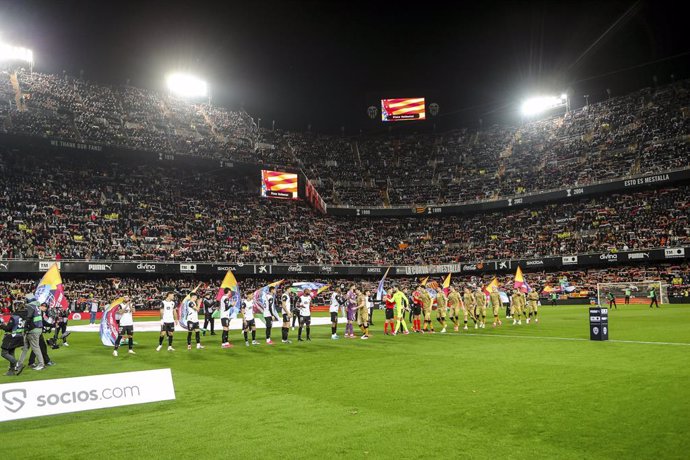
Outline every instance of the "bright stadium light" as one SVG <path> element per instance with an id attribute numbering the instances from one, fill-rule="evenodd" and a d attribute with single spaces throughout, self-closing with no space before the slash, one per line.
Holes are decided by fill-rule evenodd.
<path id="1" fill-rule="evenodd" d="M 567 106 L 567 94 L 562 94 L 560 97 L 556 96 L 541 96 L 528 99 L 523 102 L 521 109 L 524 116 L 533 116 L 554 108 Z"/>
<path id="2" fill-rule="evenodd" d="M 182 97 L 189 97 L 193 98 L 198 97 L 208 97 L 208 86 L 206 82 L 192 75 L 180 73 L 174 73 L 169 75 L 166 79 L 167 86 L 171 93 L 175 94 Z"/>
<path id="3" fill-rule="evenodd" d="M 33 51 L 29 49 L 21 47 L 13 46 L 8 44 L 0 43 L 0 62 L 11 61 L 23 61 L 32 64 L 34 60 L 33 55 Z"/>

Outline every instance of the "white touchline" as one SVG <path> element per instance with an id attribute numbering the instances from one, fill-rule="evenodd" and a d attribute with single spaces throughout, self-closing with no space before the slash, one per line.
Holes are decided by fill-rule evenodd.
<path id="1" fill-rule="evenodd" d="M 570 341 L 589 341 L 591 340 L 586 338 L 566 337 L 533 336 L 497 334 L 476 334 L 471 333 L 467 334 L 460 334 L 463 335 L 489 337 L 523 338 L 530 339 L 559 340 Z M 690 346 L 690 343 L 668 342 L 637 341 L 628 340 L 618 340 L 612 339 L 607 342 L 620 343 L 643 344 L 664 345 Z"/>

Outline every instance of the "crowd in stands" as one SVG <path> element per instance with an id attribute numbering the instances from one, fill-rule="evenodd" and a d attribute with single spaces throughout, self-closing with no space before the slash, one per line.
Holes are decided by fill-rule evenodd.
<path id="1" fill-rule="evenodd" d="M 457 203 L 583 185 L 603 180 L 690 166 L 690 79 L 655 88 L 647 88 L 545 119 L 527 120 L 516 126 L 487 125 L 477 130 L 461 129 L 444 133 L 382 134 L 347 137 L 259 128 L 246 112 L 227 110 L 207 104 L 190 103 L 170 96 L 130 86 L 111 86 L 92 84 L 82 79 L 20 70 L 14 74 L 0 73 L 0 132 L 103 144 L 157 152 L 301 167 L 329 204 L 388 206 L 396 205 Z M 16 77 L 18 90 L 10 82 Z"/>
<path id="2" fill-rule="evenodd" d="M 690 244 L 690 185 L 581 199 L 526 208 L 512 208 L 496 212 L 444 217 L 367 219 L 321 216 L 301 201 L 260 199 L 258 185 L 234 174 L 231 169 L 192 167 L 170 162 L 141 162 L 84 152 L 56 155 L 54 151 L 28 155 L 20 151 L 0 151 L 0 258 L 37 259 L 214 261 L 275 263 L 332 264 L 429 264 L 556 255 L 684 245 Z"/>
<path id="3" fill-rule="evenodd" d="M 146 309 L 157 308 L 165 293 L 172 291 L 185 294 L 201 283 L 199 294 L 215 296 L 219 287 L 220 279 L 197 279 L 193 277 L 155 278 L 127 277 L 92 279 L 77 277 L 63 276 L 64 288 L 72 310 L 83 311 L 89 303 L 95 301 L 103 306 L 116 298 L 127 295 L 133 298 L 138 307 Z M 525 273 L 526 280 L 546 298 L 549 294 L 543 291 L 547 287 L 556 288 L 565 284 L 574 288 L 570 294 L 559 293 L 563 298 L 567 296 L 587 299 L 597 292 L 597 283 L 629 283 L 657 280 L 668 286 L 668 296 L 683 297 L 690 287 L 690 267 L 686 264 L 675 265 L 659 264 L 651 266 L 626 266 L 611 268 L 547 272 L 541 271 Z M 31 293 L 36 289 L 37 280 L 29 278 L 16 278 L 0 282 L 0 306 L 23 300 L 26 293 Z M 341 287 L 345 290 L 354 283 L 374 297 L 379 279 L 367 278 L 346 279 L 332 278 L 316 280 L 328 284 L 332 288 Z M 459 289 L 469 286 L 486 286 L 495 275 L 475 276 L 457 275 L 452 277 L 452 284 Z M 238 282 L 242 292 L 252 292 L 266 285 L 268 280 L 257 278 L 239 278 Z M 404 277 L 400 278 L 389 278 L 385 285 L 386 289 L 395 284 L 402 288 L 413 290 L 419 282 L 418 278 Z M 497 276 L 501 290 L 508 291 L 512 289 L 514 278 L 512 273 Z M 317 304 L 327 304 L 330 292 L 326 291 L 317 298 Z M 280 289 L 289 287 L 293 282 L 305 280 L 286 279 Z"/>
<path id="4" fill-rule="evenodd" d="M 249 161 L 257 161 L 252 151 L 257 135 L 257 126 L 245 111 L 230 111 L 203 104 L 194 104 L 166 95 L 130 86 L 109 86 L 93 84 L 82 79 L 34 72 L 19 71 L 16 75 L 19 85 L 21 105 L 12 107 L 4 124 L 4 132 L 107 145 L 147 151 Z M 0 90 L 9 82 L 9 75 L 2 74 Z"/>

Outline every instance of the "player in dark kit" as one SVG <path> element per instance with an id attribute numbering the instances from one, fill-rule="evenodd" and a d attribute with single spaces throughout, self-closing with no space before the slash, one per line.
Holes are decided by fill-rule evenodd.
<path id="1" fill-rule="evenodd" d="M 654 306 L 655 304 L 656 308 L 660 308 L 657 298 L 657 294 L 656 289 L 652 287 L 649 292 L 650 303 L 649 308 L 653 308 L 653 304 Z"/>
<path id="2" fill-rule="evenodd" d="M 613 293 L 609 291 L 607 294 L 607 298 L 609 303 L 609 308 L 613 308 L 617 309 L 616 301 L 615 297 Z"/>

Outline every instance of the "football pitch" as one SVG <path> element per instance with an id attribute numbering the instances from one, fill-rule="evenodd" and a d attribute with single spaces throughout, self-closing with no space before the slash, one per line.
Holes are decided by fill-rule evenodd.
<path id="1" fill-rule="evenodd" d="M 539 324 L 511 326 L 506 319 L 501 328 L 433 335 L 383 336 L 383 314 L 377 311 L 371 340 L 331 340 L 329 326 L 313 327 L 311 342 L 296 343 L 296 331 L 290 331 L 292 345 L 280 344 L 280 327 L 273 329 L 277 344 L 245 347 L 238 331 L 230 332 L 235 349 L 220 350 L 220 335 L 203 337 L 207 349 L 187 351 L 185 333 L 175 333 L 175 352 L 155 352 L 158 333 L 135 333 L 137 355 L 127 355 L 125 346 L 116 359 L 94 333 L 72 333 L 69 347 L 50 351 L 57 365 L 40 372 L 27 369 L 19 378 L 0 377 L 0 383 L 165 368 L 171 368 L 177 400 L 0 423 L 0 440 L 4 446 L 22 446 L 22 457 L 85 458 L 353 458 L 687 458 L 690 446 L 690 305 L 666 305 L 655 311 L 643 306 L 624 306 L 610 313 L 610 342 L 589 342 L 587 306 L 541 307 Z M 264 330 L 257 330 L 257 339 L 263 339 Z"/>

